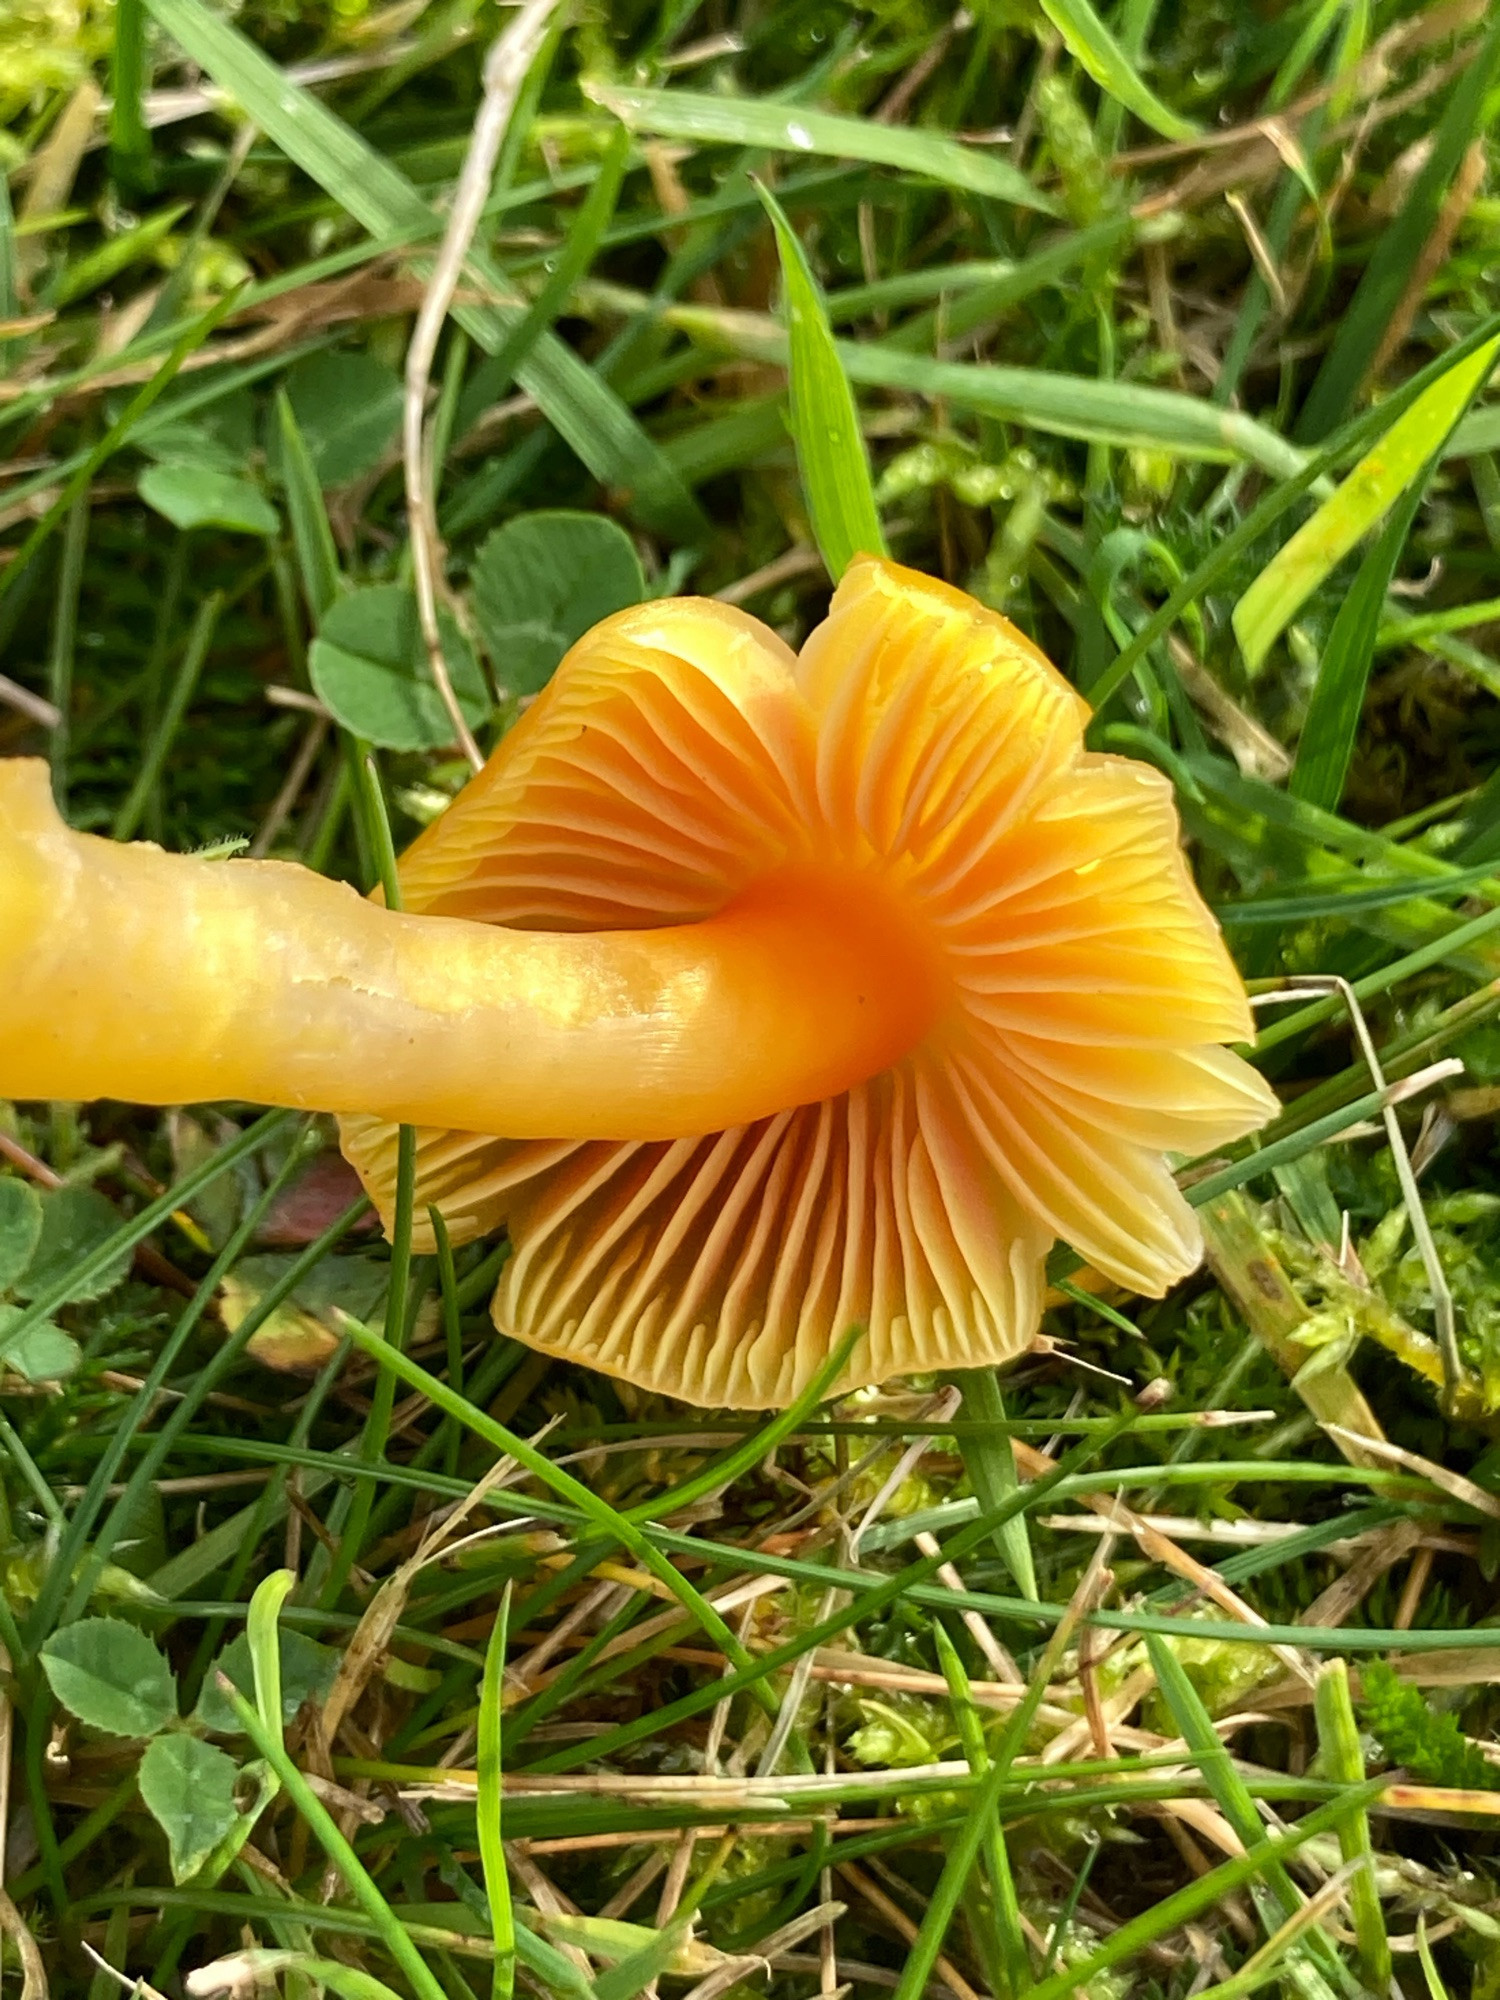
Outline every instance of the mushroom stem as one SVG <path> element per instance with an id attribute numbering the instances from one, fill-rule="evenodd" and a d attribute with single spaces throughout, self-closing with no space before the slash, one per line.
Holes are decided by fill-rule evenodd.
<path id="1" fill-rule="evenodd" d="M 393 913 L 296 865 L 182 856 L 72 832 L 57 814 L 40 761 L 0 762 L 0 1097 L 174 1103 L 227 1098 L 528 1138 L 648 1140 L 699 1136 L 832 1096 L 883 1070 L 922 1039 L 943 1003 L 933 946 L 880 883 L 856 871 L 786 869 L 700 923 L 652 930 L 561 934 L 508 930 L 460 919 Z"/>

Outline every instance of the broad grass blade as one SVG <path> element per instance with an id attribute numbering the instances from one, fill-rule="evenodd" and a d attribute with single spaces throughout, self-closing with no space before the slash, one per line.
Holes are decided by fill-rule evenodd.
<path id="1" fill-rule="evenodd" d="M 1179 141 L 1196 137 L 1200 128 L 1162 103 L 1144 82 L 1110 30 L 1087 0 L 1041 0 L 1042 10 L 1061 36 L 1071 56 L 1103 90 L 1164 139 Z"/>
<path id="2" fill-rule="evenodd" d="M 1335 492 L 1281 548 L 1241 597 L 1233 612 L 1233 625 L 1245 660 L 1252 673 L 1259 668 L 1277 637 L 1331 571 L 1420 475 L 1488 379 L 1500 350 L 1499 335 L 1458 361 L 1425 390 L 1360 461 Z"/>
<path id="3" fill-rule="evenodd" d="M 696 143 L 720 143 L 861 161 L 889 166 L 973 193 L 1056 215 L 1058 206 L 1008 163 L 983 154 L 946 135 L 780 103 L 675 91 L 624 88 L 595 82 L 587 93 L 633 130 Z"/>
<path id="4" fill-rule="evenodd" d="M 886 547 L 874 499 L 869 464 L 852 392 L 829 327 L 825 302 L 795 232 L 773 196 L 761 190 L 776 233 L 784 285 L 788 328 L 791 419 L 801 478 L 813 529 L 830 575 L 836 581 L 859 553 L 884 555 Z"/>

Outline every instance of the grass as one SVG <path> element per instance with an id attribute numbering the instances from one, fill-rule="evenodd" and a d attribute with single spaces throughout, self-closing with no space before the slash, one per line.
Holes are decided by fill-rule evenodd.
<path id="1" fill-rule="evenodd" d="M 558 508 L 622 524 L 652 592 L 725 592 L 799 643 L 827 604 L 824 565 L 880 532 L 898 558 L 969 588 L 1032 632 L 1096 705 L 1095 745 L 1156 761 L 1175 781 L 1199 879 L 1256 991 L 1282 994 L 1256 1056 L 1286 1106 L 1257 1149 L 1183 1167 L 1209 1239 L 1206 1269 L 1161 1303 L 1091 1294 L 1064 1250 L 1044 1347 L 1003 1379 L 924 1381 L 760 1420 L 695 1413 L 535 1356 L 494 1334 L 486 1311 L 503 1245 L 411 1254 L 409 1185 L 393 1248 L 378 1240 L 321 1122 L 248 1110 L 0 1105 L 0 1755 L 8 1759 L 0 1977 L 31 2000 L 264 1979 L 289 1995 L 855 1995 L 1154 1996 L 1496 1991 L 1495 1544 L 1500 1511 L 1500 863 L 1500 427 L 1488 385 L 1500 299 L 1491 152 L 1500 31 L 1480 7 L 1307 1 L 1275 11 L 1050 0 L 1037 12 L 722 2 L 559 13 L 522 91 L 431 372 L 437 525 L 477 649 L 470 718 L 486 746 L 550 669 L 545 642 L 505 681 L 528 611 L 487 538 L 527 518 L 558 630 L 596 615 L 581 555 L 544 561 Z M 395 709 L 331 660 L 324 620 L 375 650 L 413 576 L 399 438 L 404 352 L 466 156 L 498 13 L 478 0 L 379 11 L 360 0 L 122 0 L 0 19 L 0 755 L 44 756 L 75 826 L 187 848 L 248 846 L 372 888 L 466 776 L 413 653 Z M 1418 1174 L 1431 1246 L 1409 1227 L 1380 1091 L 1341 997 L 1310 977 L 1350 982 Z M 843 443 L 821 464 L 785 398 L 788 358 Z M 1452 1295 L 1461 1371 L 1446 1381 L 1435 1297 Z"/>

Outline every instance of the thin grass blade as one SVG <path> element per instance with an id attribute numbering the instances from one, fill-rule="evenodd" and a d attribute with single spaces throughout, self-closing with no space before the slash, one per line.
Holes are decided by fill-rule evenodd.
<path id="1" fill-rule="evenodd" d="M 1339 319 L 1332 343 L 1300 413 L 1295 434 L 1302 443 L 1313 443 L 1326 436 L 1351 408 L 1438 219 L 1443 199 L 1467 149 L 1500 107 L 1493 88 L 1500 73 L 1500 22 L 1497 18 L 1455 81 L 1426 159 L 1401 208 L 1376 245 L 1347 311 Z"/>
<path id="2" fill-rule="evenodd" d="M 285 389 L 278 389 L 276 399 L 278 436 L 281 448 L 281 474 L 303 595 L 315 625 L 323 617 L 342 587 L 337 550 L 312 458 Z"/>
<path id="3" fill-rule="evenodd" d="M 503 397 L 537 343 L 561 313 L 576 284 L 590 269 L 614 214 L 630 160 L 631 147 L 629 131 L 621 127 L 600 163 L 597 176 L 574 219 L 562 249 L 530 307 L 506 332 L 502 345 L 473 373 L 458 402 L 455 433 L 461 437 L 488 406 Z"/>
<path id="4" fill-rule="evenodd" d="M 1390 1989 L 1393 1966 L 1391 1948 L 1374 1874 L 1375 1858 L 1368 1813 L 1362 1808 L 1353 1808 L 1337 1830 L 1344 1862 L 1357 1865 L 1349 1890 L 1363 1978 L 1371 1991 L 1382 1995 Z M 1348 1667 L 1342 1659 L 1324 1661 L 1315 1690 L 1315 1715 L 1322 1761 L 1332 1779 L 1353 1787 L 1362 1783 L 1366 1776 L 1364 1756 L 1350 1693 Z"/>
<path id="5" fill-rule="evenodd" d="M 511 1584 L 507 1581 L 488 1641 L 481 1688 L 477 1732 L 477 1813 L 478 1841 L 495 1951 L 492 1987 L 493 2000 L 510 2000 L 515 1984 L 515 1930 L 503 1838 L 502 1761 L 501 1735 L 511 1596 Z"/>
<path id="6" fill-rule="evenodd" d="M 220 1691 L 230 1704 L 244 1733 L 281 1783 L 372 1922 L 387 1950 L 421 2000 L 448 2000 L 448 1996 L 328 1810 L 284 1747 L 279 1713 L 274 1730 L 268 1727 L 260 1714 L 226 1676 L 220 1676 Z M 261 1585 L 256 1598 L 277 1586 L 275 1575 Z"/>

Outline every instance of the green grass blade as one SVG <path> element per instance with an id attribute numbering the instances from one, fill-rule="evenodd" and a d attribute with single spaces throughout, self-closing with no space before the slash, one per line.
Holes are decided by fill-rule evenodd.
<path id="1" fill-rule="evenodd" d="M 1011 165 L 938 133 L 771 101 L 619 86 L 597 82 L 585 86 L 589 95 L 631 129 L 697 144 L 718 143 L 803 154 L 818 154 L 888 166 L 982 196 L 1055 215 L 1058 206 Z"/>
<path id="2" fill-rule="evenodd" d="M 853 395 L 830 330 L 825 302 L 797 237 L 775 198 L 764 188 L 761 193 L 775 230 L 784 287 L 788 332 L 791 421 L 804 494 L 815 536 L 830 576 L 837 582 L 856 554 L 885 555 L 886 547 L 874 499 L 869 463 Z"/>
<path id="3" fill-rule="evenodd" d="M 1351 984 L 1357 1000 L 1374 997 L 1444 961 L 1449 955 L 1489 939 L 1500 926 L 1500 907 L 1456 928 Z M 1343 996 L 1335 995 L 1319 1000 L 1259 1029 L 1256 1044 L 1257 1057 L 1344 1011 Z"/>
<path id="4" fill-rule="evenodd" d="M 220 1691 L 233 1708 L 240 1726 L 288 1794 L 367 1915 L 394 1962 L 400 1967 L 420 2000 L 449 2000 L 447 1995 L 327 1809 L 285 1749 L 278 1714 L 273 1732 L 254 1707 L 225 1675 L 220 1677 Z M 259 1587 L 257 1599 L 265 1592 L 273 1595 L 280 1579 L 274 1574 Z"/>
<path id="5" fill-rule="evenodd" d="M 110 65 L 112 102 L 109 127 L 112 170 L 128 188 L 138 187 L 150 177 L 151 138 L 143 113 L 142 97 L 148 81 L 146 50 L 146 16 L 143 0 L 116 0 Z"/>
<path id="6" fill-rule="evenodd" d="M 1227 1822 L 1247 1849 L 1264 1839 L 1265 1828 L 1251 1796 L 1194 1685 L 1166 1639 L 1151 1633 L 1146 1642 L 1151 1665 L 1171 1716 Z M 1265 1882 L 1274 1897 L 1279 1920 L 1289 1919 L 1300 1905 L 1301 1895 L 1279 1861 L 1266 1863 Z"/>
<path id="7" fill-rule="evenodd" d="M 1466 893 L 1494 877 L 1498 865 L 1492 860 L 1456 872 L 1444 882 L 1424 876 L 1365 889 L 1352 886 L 1346 891 L 1310 892 L 1306 894 L 1213 905 L 1215 915 L 1224 928 L 1278 927 L 1353 914 L 1359 911 L 1387 907 L 1418 897 Z M 1351 885 L 1362 878 L 1350 874 Z"/>
<path id="8" fill-rule="evenodd" d="M 306 1154 L 293 1144 L 282 1167 L 216 1257 L 162 1345 L 133 1400 L 123 1410 L 80 1498 L 58 1539 L 54 1558 L 37 1594 L 28 1625 L 36 1646 L 51 1632 L 70 1587 L 78 1616 L 87 1605 L 93 1566 L 103 1560 L 98 1547 L 91 1553 L 87 1545 L 116 1475 L 124 1463 L 132 1441 L 145 1424 L 170 1373 L 217 1296 L 221 1282 L 248 1245 L 259 1220 Z M 271 1137 L 289 1114 L 279 1113 L 258 1128 L 261 1138 Z M 98 1538 L 105 1554 L 119 1534 L 106 1523 Z M 117 1504 L 121 1517 L 129 1510 L 128 1494 Z"/>
<path id="9" fill-rule="evenodd" d="M 1030 1984 L 1030 1971 L 1020 1909 L 1003 1829 L 998 1812 L 984 1829 L 981 1847 L 985 1868 L 990 1880 L 998 1959 L 1011 2000 L 1019 2000 Z M 940 1667 L 947 1681 L 964 1754 L 976 1778 L 983 1778 L 991 1766 L 979 1713 L 972 1699 L 969 1681 L 958 1652 L 941 1621 L 934 1621 L 933 1632 Z"/>
<path id="10" fill-rule="evenodd" d="M 84 1255 L 52 1286 L 37 1294 L 7 1327 L 0 1341 L 0 1354 L 26 1331 L 48 1317 L 99 1274 L 109 1268 L 126 1249 L 133 1249 L 181 1208 L 187 1207 L 197 1196 L 255 1152 L 294 1118 L 290 1111 L 268 1112 L 198 1167 L 191 1171 L 93 1250 Z"/>
<path id="11" fill-rule="evenodd" d="M 281 448 L 281 474 L 302 590 L 314 623 L 321 619 L 342 588 L 337 549 L 313 462 L 285 389 L 278 388 L 276 399 L 278 435 Z"/>
<path id="12" fill-rule="evenodd" d="M 402 2000 L 395 1990 L 369 1973 L 341 1961 L 321 1958 L 310 1952 L 252 1947 L 244 1953 L 242 1961 L 257 1980 L 269 1983 L 279 1974 L 301 1975 L 306 1981 L 315 1981 L 342 2000 Z M 289 1978 L 284 1989 L 290 1999 L 299 1990 Z"/>
<path id="13" fill-rule="evenodd" d="M 219 19 L 201 0 L 145 0 L 154 18 L 241 106 L 282 150 L 374 237 L 431 230 L 432 209 L 405 176 L 229 24 Z M 632 495 L 635 510 L 645 524 L 688 541 L 706 532 L 706 522 L 672 466 L 621 401 L 572 349 L 544 334 L 516 378 L 600 483 Z M 487 352 L 496 351 L 522 311 L 517 306 L 455 305 L 454 317 Z M 476 248 L 468 261 L 487 289 L 502 296 L 508 289 L 501 272 Z"/>
<path id="14" fill-rule="evenodd" d="M 1402 413 L 1333 494 L 1281 548 L 1240 598 L 1233 612 L 1234 629 L 1248 667 L 1255 673 L 1274 642 L 1307 598 L 1368 531 L 1418 479 L 1491 374 L 1500 348 L 1498 336 L 1458 359 Z"/>
<path id="15" fill-rule="evenodd" d="M 1377 1779 L 1354 1789 L 1351 1800 L 1318 1808 L 1299 1822 L 1291 1831 L 1272 1840 L 1260 1840 L 1244 1854 L 1228 1861 L 1124 1923 L 1089 1957 L 1033 1987 L 1031 2000 L 1066 2000 L 1075 1989 L 1087 1989 L 1090 1982 L 1113 1966 L 1143 1950 L 1243 1884 L 1251 1882 L 1271 1864 L 1279 1864 L 1312 1839 L 1334 1830 L 1351 1802 L 1366 1803 L 1379 1792 L 1381 1781 Z"/>
<path id="16" fill-rule="evenodd" d="M 1500 22 L 1497 18 L 1454 83 L 1442 116 L 1432 135 L 1431 149 L 1398 214 L 1380 237 L 1348 309 L 1340 316 L 1332 343 L 1300 413 L 1294 434 L 1303 444 L 1321 440 L 1350 410 L 1435 225 L 1447 190 L 1470 144 L 1500 107 L 1493 88 L 1500 73 Z"/>
<path id="17" fill-rule="evenodd" d="M 186 203 L 165 208 L 107 241 L 96 250 L 65 265 L 46 293 L 46 303 L 57 310 L 99 289 L 134 264 L 152 258 L 181 218 L 190 211 Z"/>
<path id="18" fill-rule="evenodd" d="M 151 1432 L 118 1500 L 102 1524 L 75 1576 L 58 1566 L 62 1584 L 72 1582 L 73 1596 L 67 1611 L 80 1616 L 101 1572 L 133 1516 L 137 1519 L 159 1467 L 205 1400 L 243 1352 L 255 1332 L 293 1292 L 368 1206 L 362 1199 L 355 1203 L 294 1261 L 285 1274 L 266 1291 L 231 1336 L 220 1345 L 179 1394 L 159 1430 Z M 174 1559 L 181 1575 L 201 1570 L 209 1538 L 205 1535 Z M 172 1594 L 158 1571 L 160 1595 Z M 37 1622 L 45 1601 L 40 1597 L 32 1619 Z"/>
<path id="19" fill-rule="evenodd" d="M 1341 603 L 1325 645 L 1287 790 L 1294 795 L 1333 812 L 1339 805 L 1352 757 L 1386 595 L 1419 508 L 1426 482 L 1424 474 L 1412 482 L 1363 559 L 1353 583 Z"/>
<path id="20" fill-rule="evenodd" d="M 454 431 L 461 437 L 487 407 L 505 395 L 518 370 L 524 367 L 535 345 L 562 312 L 576 284 L 590 269 L 614 214 L 630 159 L 630 133 L 621 127 L 601 161 L 596 178 L 569 229 L 564 247 L 528 310 L 507 330 L 502 345 L 476 370 L 459 399 Z"/>
<path id="21" fill-rule="evenodd" d="M 677 1598 L 699 1626 L 741 1671 L 752 1666 L 747 1651 L 723 1619 L 638 1526 L 531 1445 L 511 1432 L 357 1321 L 344 1314 L 343 1324 L 352 1341 L 387 1373 L 417 1389 L 499 1451 L 511 1457 L 582 1512 L 594 1526 L 622 1545 Z M 763 1676 L 756 1674 L 757 1698 L 772 1715 L 776 1710 L 775 1700 L 759 1683 Z"/>
<path id="22" fill-rule="evenodd" d="M 810 1648 L 842 1634 L 862 1617 L 870 1616 L 928 1581 L 945 1563 L 957 1562 L 990 1537 L 1011 1515 L 1036 1506 L 1056 1492 L 1077 1469 L 1104 1450 L 1130 1427 L 1136 1413 L 1131 1411 L 1072 1448 L 1052 1471 L 1014 1493 L 998 1508 L 971 1521 L 937 1552 L 878 1582 L 860 1578 L 855 1586 L 859 1594 L 852 1607 L 837 1610 L 798 1637 L 757 1657 L 755 1661 L 634 1722 L 622 1724 L 582 1748 L 554 1752 L 531 1768 L 556 1771 L 609 1754 L 703 1709 L 784 1666 L 792 1665 Z M 848 1590 L 854 1581 L 850 1574 L 819 1565 L 798 1564 L 797 1574 L 824 1586 Z M 955 1593 L 935 1589 L 928 1600 L 943 1610 L 961 1609 L 976 1601 L 972 1593 L 963 1605 Z M 1033 1609 L 1025 1600 L 1011 1599 L 1006 1606 L 1028 1616 Z M 656 1537 L 665 1548 L 671 1538 L 660 1530 Z M 695 1539 L 692 1550 L 701 1553 L 705 1544 Z"/>
<path id="23" fill-rule="evenodd" d="M 49 758 L 53 793 L 59 812 L 66 815 L 69 800 L 73 694 L 79 610 L 91 522 L 91 495 L 86 483 L 75 494 L 66 517 L 55 591 L 48 663 L 47 693 L 56 715 L 49 737 Z"/>
<path id="24" fill-rule="evenodd" d="M 1443 1979 L 1433 1954 L 1427 1930 L 1426 1916 L 1424 1912 L 1417 1917 L 1415 1932 L 1419 1957 L 1428 1994 L 1430 2000 L 1453 2000 L 1450 1991 Z"/>
<path id="25" fill-rule="evenodd" d="M 0 319 L 8 320 L 15 317 L 19 310 L 19 302 L 15 247 L 15 223 L 7 179 L 0 175 Z M 8 342 L 0 342 L 0 355 L 4 354 Z"/>
<path id="26" fill-rule="evenodd" d="M 594 1988 L 599 2000 L 632 2000 L 669 1968 L 687 1940 L 692 1921 L 691 1914 L 679 1914 L 659 1930 L 648 1932 L 645 1943 L 597 1977 Z"/>
<path id="27" fill-rule="evenodd" d="M 1246 461 L 1279 478 L 1293 477 L 1305 464 L 1304 455 L 1269 427 L 1240 413 L 1220 410 L 1206 400 L 1146 385 L 1018 367 L 938 361 L 881 345 L 840 344 L 837 351 L 851 381 L 947 401 L 995 419 L 1088 442 L 1176 453 L 1184 458 L 1223 463 Z"/>
<path id="28" fill-rule="evenodd" d="M 898 1982 L 894 2000 L 921 2000 L 989 1830 L 998 1814 L 1002 1790 L 1009 1784 L 1015 1757 L 1023 1746 L 1061 1657 L 1077 1626 L 1083 1604 L 1076 1594 L 1057 1622 L 1031 1672 L 1025 1693 L 1002 1727 L 991 1764 L 971 1800 L 968 1816 L 950 1847 Z M 1080 1589 L 1085 1588 L 1092 1571 L 1086 1570 Z"/>
<path id="29" fill-rule="evenodd" d="M 692 1478 L 672 1487 L 670 1498 L 674 1512 L 725 1487 L 763 1461 L 785 1439 L 795 1435 L 833 1391 L 864 1334 L 864 1329 L 856 1327 L 848 1331 L 794 1402 L 726 1454 Z M 647 1522 L 661 1512 L 661 1502 L 652 1501 L 625 1512 L 623 1518 L 635 1522 Z"/>
<path id="30" fill-rule="evenodd" d="M 481 1688 L 476 1748 L 478 1841 L 495 1951 L 492 1990 L 493 2000 L 511 2000 L 515 1982 L 515 1931 L 502 1829 L 502 1718 L 512 1585 L 507 1581 L 490 1633 Z"/>
<path id="31" fill-rule="evenodd" d="M 1342 1859 L 1360 1864 L 1349 1891 L 1363 1979 L 1373 1994 L 1384 1994 L 1390 1990 L 1392 1974 L 1391 1950 L 1374 1873 L 1375 1859 L 1368 1814 L 1362 1807 L 1353 1807 L 1337 1828 Z M 1322 1663 L 1315 1691 L 1315 1714 L 1322 1763 L 1329 1777 L 1353 1788 L 1366 1778 L 1364 1757 L 1350 1693 L 1347 1664 L 1339 1658 Z"/>
<path id="32" fill-rule="evenodd" d="M 1282 480 L 1297 477 L 1307 464 L 1307 455 L 1266 425 L 1239 412 L 1220 409 L 1206 399 L 1127 381 L 1115 381 L 1027 367 L 943 361 L 886 343 L 836 342 L 837 356 L 850 382 L 944 401 L 995 420 L 1083 441 L 1134 449 L 1167 451 L 1185 458 L 1226 464 L 1244 460 Z M 667 307 L 662 317 L 720 347 L 726 341 L 741 354 L 785 364 L 790 346 L 786 335 L 762 317 L 695 306 Z"/>
<path id="33" fill-rule="evenodd" d="M 881 345 L 925 353 L 993 325 L 1002 314 L 1049 286 L 1058 285 L 1081 264 L 1123 255 L 1134 238 L 1148 236 L 1150 228 L 1128 214 L 1115 215 L 1072 233 L 1011 264 L 961 266 L 896 274 L 867 286 L 842 288 L 827 299 L 834 324 L 911 299 L 925 300 L 942 293 L 941 305 L 914 315 L 883 338 Z"/>
<path id="34" fill-rule="evenodd" d="M 280 1733 L 283 1712 L 281 1662 L 278 1620 L 281 1610 L 298 1580 L 294 1571 L 282 1568 L 268 1575 L 254 1593 L 248 1611 L 246 1630 L 252 1664 L 255 1704 L 261 1720 L 268 1731 Z"/>
<path id="35" fill-rule="evenodd" d="M 1500 341 L 1481 349 L 1419 401 L 1412 416 L 1443 388 L 1463 398 L 1456 408 L 1448 401 L 1428 413 L 1442 430 L 1426 463 L 1405 490 L 1378 538 L 1363 559 L 1352 587 L 1341 604 L 1327 641 L 1288 786 L 1291 793 L 1333 810 L 1340 801 L 1350 763 L 1388 591 L 1443 446 L 1489 375 Z"/>
<path id="36" fill-rule="evenodd" d="M 1389 429 L 1443 375 L 1494 337 L 1500 316 L 1490 315 L 1447 355 L 1428 365 L 1392 394 L 1386 404 L 1349 422 L 1294 474 L 1264 496 L 1250 512 L 1199 561 L 1092 686 L 1089 694 L 1097 712 L 1121 690 L 1139 663 L 1183 613 L 1221 579 L 1232 574 L 1238 561 L 1282 516 L 1353 451 L 1364 447 L 1379 433 Z"/>
<path id="37" fill-rule="evenodd" d="M 1070 55 L 1105 92 L 1137 117 L 1147 127 L 1169 141 L 1182 141 L 1197 137 L 1200 128 L 1163 104 L 1143 81 L 1124 50 L 1088 0 L 1041 0 L 1042 10 L 1059 33 Z"/>
<path id="38" fill-rule="evenodd" d="M 1011 1443 L 1003 1428 L 1006 1415 L 998 1369 L 979 1369 L 959 1372 L 953 1378 L 963 1390 L 963 1412 L 987 1427 L 984 1433 L 961 1438 L 961 1451 L 970 1482 L 982 1510 L 997 1509 L 1020 1485 Z M 1024 1514 L 1016 1514 L 996 1531 L 995 1544 L 1022 1595 L 1033 1599 L 1039 1595 L 1029 1534 Z"/>

